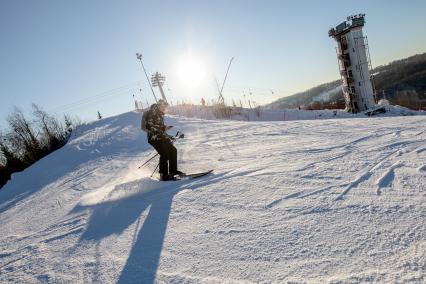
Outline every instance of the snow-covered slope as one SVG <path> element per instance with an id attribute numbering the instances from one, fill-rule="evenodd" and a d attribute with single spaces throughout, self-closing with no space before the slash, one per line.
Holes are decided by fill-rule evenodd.
<path id="1" fill-rule="evenodd" d="M 280 121 L 303 120 L 333 119 L 344 118 L 364 118 L 368 116 L 368 113 L 377 108 L 384 108 L 385 112 L 383 113 L 378 113 L 373 116 L 378 117 L 407 116 L 422 115 L 426 115 L 426 111 L 416 111 L 396 105 L 390 105 L 388 101 L 384 100 L 380 100 L 378 104 L 371 110 L 354 114 L 341 109 L 331 110 L 327 109 L 321 110 L 278 109 L 256 108 L 250 109 L 246 108 L 230 107 L 231 115 L 225 119 L 247 121 Z M 217 112 L 217 108 L 212 106 L 207 106 L 203 107 L 198 105 L 179 105 L 168 108 L 171 114 L 192 118 L 210 119 L 216 119 Z"/>
<path id="2" fill-rule="evenodd" d="M 151 150 L 139 128 L 140 114 L 128 113 L 116 117 L 105 119 L 80 128 L 65 147 L 48 156 L 12 179 L 0 192 L 0 283 L 7 283 L 212 283 L 351 282 L 408 282 L 421 283 L 426 281 L 426 116 L 273 122 L 212 121 L 196 119 L 169 117 L 168 122 L 186 134 L 186 139 L 177 145 L 182 170 L 189 172 L 215 168 L 214 174 L 196 180 L 173 182 L 160 182 L 149 177 L 155 163 L 141 170 L 136 167 L 151 154 Z"/>
<path id="3" fill-rule="evenodd" d="M 312 98 L 312 101 L 315 102 L 329 102 L 333 100 L 331 98 L 334 96 L 338 96 L 342 89 L 342 87 L 338 85 L 338 86 L 330 90 L 325 91 Z"/>

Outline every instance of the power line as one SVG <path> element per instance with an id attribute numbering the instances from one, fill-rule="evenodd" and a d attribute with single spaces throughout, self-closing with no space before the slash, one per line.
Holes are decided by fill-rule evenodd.
<path id="1" fill-rule="evenodd" d="M 70 105 L 74 105 L 93 99 L 99 98 L 110 95 L 111 93 L 115 93 L 123 90 L 128 88 L 138 82 L 133 82 L 116 88 L 105 91 L 102 92 L 95 95 L 83 98 L 79 100 L 62 105 L 54 107 L 53 109 L 58 109 L 69 106 Z"/>
<path id="2" fill-rule="evenodd" d="M 136 81 L 122 86 L 117 88 L 111 89 L 89 97 L 86 97 L 82 99 L 59 106 L 54 107 L 49 110 L 52 111 L 68 110 L 89 104 L 96 103 L 103 99 L 105 99 L 112 96 L 115 96 L 127 93 L 132 92 L 140 88 L 140 81 Z"/>
<path id="3" fill-rule="evenodd" d="M 65 108 L 60 109 L 65 112 L 70 110 L 78 108 L 82 108 L 95 104 L 99 104 L 99 102 L 104 102 L 107 100 L 115 98 L 120 95 L 127 93 L 126 95 L 131 94 L 131 90 L 127 90 L 129 91 L 123 92 L 110 94 L 109 96 L 105 96 L 101 98 L 97 99 L 93 99 L 89 101 L 83 102 L 75 105 L 71 105 Z"/>

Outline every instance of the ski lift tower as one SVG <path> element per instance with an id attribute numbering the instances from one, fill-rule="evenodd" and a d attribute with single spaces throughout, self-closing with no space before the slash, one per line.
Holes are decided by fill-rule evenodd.
<path id="1" fill-rule="evenodd" d="M 165 80 L 165 76 L 162 75 L 158 72 L 156 72 L 151 78 L 152 84 L 154 87 L 158 87 L 162 96 L 162 99 L 166 101 L 167 103 L 167 100 L 162 87 L 164 84 Z"/>
<path id="2" fill-rule="evenodd" d="M 371 64 L 367 37 L 363 35 L 362 29 L 365 23 L 365 14 L 359 14 L 346 18 L 348 19 L 335 27 L 329 30 L 328 34 L 336 40 L 337 44 L 337 54 L 340 73 L 343 85 L 342 89 L 345 98 L 346 110 L 355 113 L 369 109 L 375 106 L 375 94 L 374 85 L 370 74 Z"/>

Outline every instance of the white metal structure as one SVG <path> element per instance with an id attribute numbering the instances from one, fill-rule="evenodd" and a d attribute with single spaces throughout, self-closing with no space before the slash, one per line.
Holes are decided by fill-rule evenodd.
<path id="1" fill-rule="evenodd" d="M 158 72 L 156 72 L 151 78 L 153 88 L 154 87 L 158 87 L 162 96 L 162 99 L 166 101 L 167 103 L 167 100 L 164 92 L 162 87 L 164 84 L 165 80 L 165 76 L 162 75 Z"/>
<path id="2" fill-rule="evenodd" d="M 370 73 L 371 63 L 369 54 L 367 37 L 363 36 L 362 28 L 365 23 L 365 14 L 356 15 L 348 17 L 346 21 L 329 30 L 329 36 L 334 38 L 338 44 L 337 53 L 340 72 L 343 84 L 343 91 L 347 110 L 353 112 L 365 111 L 375 106 L 375 92 L 373 82 Z"/>

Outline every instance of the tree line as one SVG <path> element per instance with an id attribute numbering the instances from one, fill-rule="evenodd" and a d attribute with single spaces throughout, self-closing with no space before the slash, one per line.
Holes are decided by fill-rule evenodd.
<path id="1" fill-rule="evenodd" d="M 13 173 L 21 171 L 33 164 L 47 155 L 65 145 L 73 129 L 81 123 L 76 119 L 72 119 L 69 115 L 65 115 L 62 121 L 43 110 L 37 105 L 33 103 L 31 115 L 27 117 L 20 108 L 15 107 L 13 111 L 7 118 L 7 128 L 4 130 L 0 130 L 0 188 L 7 183 Z"/>

